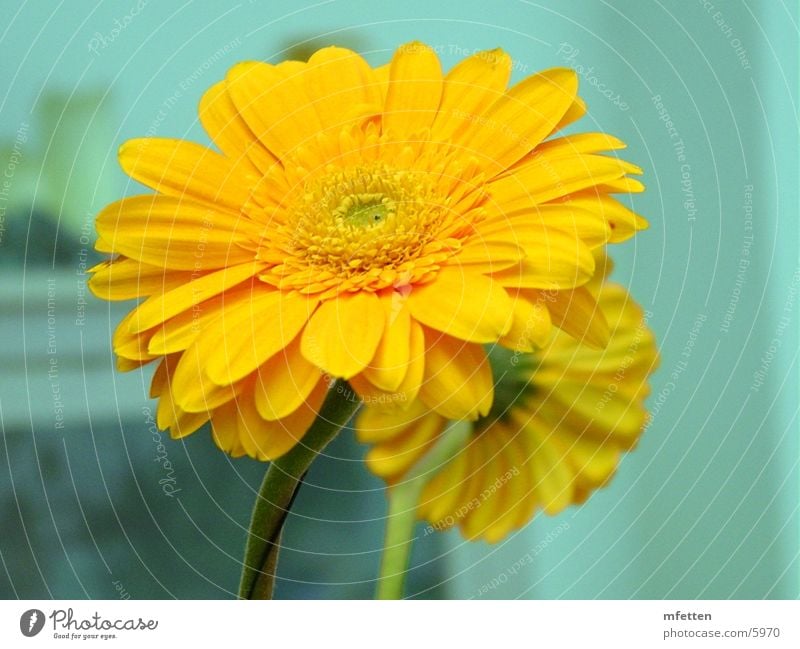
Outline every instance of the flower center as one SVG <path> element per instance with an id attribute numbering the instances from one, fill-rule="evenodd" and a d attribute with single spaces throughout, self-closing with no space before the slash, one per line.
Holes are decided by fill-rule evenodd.
<path id="1" fill-rule="evenodd" d="M 389 197 L 380 193 L 371 194 L 365 193 L 344 197 L 339 206 L 335 211 L 337 218 L 340 216 L 343 222 L 358 227 L 374 226 L 395 215 L 396 207 Z"/>
<path id="2" fill-rule="evenodd" d="M 394 169 L 382 163 L 335 170 L 308 180 L 296 200 L 281 231 L 280 254 L 282 263 L 271 270 L 271 274 L 280 276 L 280 286 L 297 288 L 306 292 L 322 291 L 335 284 L 337 292 L 357 288 L 375 290 L 392 285 L 397 286 L 420 280 L 457 249 L 459 242 L 441 234 L 448 221 L 449 198 L 438 196 L 433 178 L 426 172 Z"/>

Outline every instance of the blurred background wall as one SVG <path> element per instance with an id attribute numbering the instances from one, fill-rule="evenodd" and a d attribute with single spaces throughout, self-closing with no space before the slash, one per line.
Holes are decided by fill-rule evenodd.
<path id="1" fill-rule="evenodd" d="M 149 371 L 120 374 L 113 369 L 110 334 L 130 305 L 100 303 L 86 291 L 84 269 L 95 262 L 93 216 L 109 200 L 141 190 L 117 168 L 115 151 L 126 138 L 153 135 L 208 141 L 197 121 L 196 106 L 204 90 L 238 60 L 303 58 L 320 46 L 339 44 L 358 50 L 374 64 L 386 62 L 396 45 L 417 38 L 437 48 L 446 68 L 476 49 L 503 47 L 515 58 L 515 80 L 544 68 L 566 64 L 578 70 L 590 113 L 571 130 L 607 130 L 629 143 L 626 158 L 644 167 L 647 192 L 632 199 L 633 207 L 651 221 L 651 229 L 615 250 L 615 275 L 650 312 L 663 355 L 649 402 L 654 418 L 637 451 L 624 460 L 611 486 L 555 518 L 542 517 L 500 544 L 466 543 L 457 532 L 417 535 L 408 593 L 420 597 L 499 598 L 793 598 L 798 596 L 798 285 L 798 9 L 794 2 L 621 0 L 379 3 L 342 0 L 323 2 L 188 2 L 16 3 L 0 0 L 6 22 L 0 28 L 0 305 L 0 428 L 0 596 L 7 598 L 220 598 L 235 593 L 245 529 L 264 466 L 246 459 L 232 460 L 217 452 L 206 430 L 178 442 L 152 428 L 147 390 Z M 346 431 L 313 468 L 287 524 L 277 595 L 281 597 L 371 597 L 377 572 L 385 509 L 382 486 L 362 465 L 363 450 Z"/>

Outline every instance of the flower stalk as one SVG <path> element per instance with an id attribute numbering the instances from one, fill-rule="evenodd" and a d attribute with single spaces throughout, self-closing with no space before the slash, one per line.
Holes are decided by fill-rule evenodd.
<path id="1" fill-rule="evenodd" d="M 405 582 L 414 536 L 414 529 L 417 518 L 417 507 L 424 487 L 440 468 L 464 448 L 470 432 L 469 422 L 460 421 L 451 423 L 430 451 L 421 458 L 401 483 L 386 489 L 389 502 L 385 540 L 376 595 L 377 599 L 403 599 Z"/>
<path id="2" fill-rule="evenodd" d="M 271 463 L 259 491 L 253 511 L 247 539 L 241 579 L 238 595 L 240 599 L 272 599 L 275 575 L 282 531 L 290 508 L 307 471 L 314 460 L 349 421 L 359 406 L 360 400 L 355 397 L 355 393 L 345 381 L 337 381 L 330 390 L 316 419 L 302 440 L 287 453 Z"/>

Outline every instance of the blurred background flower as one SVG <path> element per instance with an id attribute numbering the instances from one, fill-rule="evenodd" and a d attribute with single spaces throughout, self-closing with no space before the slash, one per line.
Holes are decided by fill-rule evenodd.
<path id="1" fill-rule="evenodd" d="M 419 516 L 437 531 L 458 526 L 466 539 L 496 542 L 528 523 L 538 510 L 554 516 L 570 505 L 583 503 L 594 491 L 610 482 L 623 453 L 636 447 L 648 417 L 643 404 L 650 391 L 647 380 L 658 364 L 654 336 L 647 327 L 642 310 L 621 286 L 611 283 L 595 290 L 599 312 L 588 317 L 603 320 L 610 333 L 605 347 L 598 348 L 559 330 L 544 349 L 526 353 L 494 346 L 488 351 L 495 385 L 495 399 L 490 413 L 474 422 L 462 448 L 424 477 L 427 482 L 419 498 Z M 403 484 L 407 470 L 437 442 L 450 424 L 445 418 L 417 403 L 407 411 L 393 411 L 366 406 L 355 420 L 358 440 L 376 443 L 366 456 L 367 465 L 391 484 Z"/>

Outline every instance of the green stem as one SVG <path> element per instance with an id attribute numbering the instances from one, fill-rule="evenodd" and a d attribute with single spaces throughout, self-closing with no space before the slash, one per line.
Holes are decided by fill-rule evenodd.
<path id="1" fill-rule="evenodd" d="M 405 573 L 407 569 L 413 541 L 412 537 L 416 519 L 416 508 L 421 490 L 405 484 L 388 489 L 387 494 L 389 502 L 385 540 L 376 595 L 378 599 L 403 599 Z"/>
<path id="2" fill-rule="evenodd" d="M 329 392 L 317 417 L 303 438 L 293 449 L 270 464 L 261 487 L 253 510 L 246 546 L 239 592 L 239 599 L 271 599 L 275 580 L 275 571 L 280 544 L 280 536 L 290 508 L 299 487 L 310 465 L 317 456 L 348 422 L 361 403 L 346 381 L 337 381 Z"/>
<path id="3" fill-rule="evenodd" d="M 423 456 L 405 477 L 402 482 L 387 490 L 387 496 L 389 501 L 384 548 L 381 563 L 376 595 L 378 599 L 402 599 L 404 594 L 404 585 L 413 541 L 417 507 L 424 487 L 437 470 L 463 449 L 471 430 L 471 424 L 467 422 L 453 422 L 430 451 Z"/>

